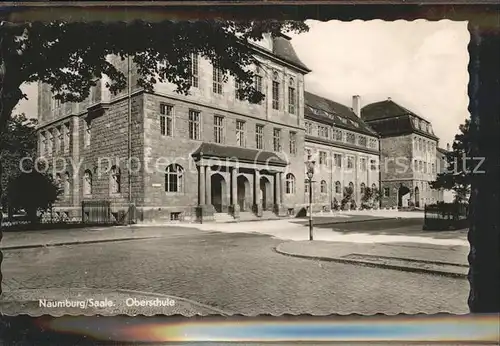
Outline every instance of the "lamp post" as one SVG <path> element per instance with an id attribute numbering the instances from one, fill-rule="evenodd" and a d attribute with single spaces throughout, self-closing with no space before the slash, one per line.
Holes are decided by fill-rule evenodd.
<path id="1" fill-rule="evenodd" d="M 309 188 L 309 240 L 313 240 L 313 228 L 312 207 L 312 180 L 314 173 L 314 169 L 315 161 L 311 159 L 311 155 L 309 155 L 307 160 L 305 164 L 306 164 L 307 171 L 306 172 L 308 180 Z"/>

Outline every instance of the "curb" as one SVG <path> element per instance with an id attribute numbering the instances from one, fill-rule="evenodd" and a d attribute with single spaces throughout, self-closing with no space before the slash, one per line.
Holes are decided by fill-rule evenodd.
<path id="1" fill-rule="evenodd" d="M 400 219 L 399 217 L 387 217 L 381 218 L 383 217 L 379 218 L 375 218 L 363 220 L 351 220 L 339 221 L 325 222 L 321 222 L 317 223 L 313 222 L 313 226 L 330 225 L 341 224 L 360 223 L 375 221 L 393 220 Z M 304 225 L 308 227 L 308 224 Z M 299 222 L 294 222 L 297 223 Z"/>
<path id="2" fill-rule="evenodd" d="M 121 238 L 105 239 L 97 240 L 79 241 L 65 242 L 45 244 L 36 244 L 26 245 L 12 246 L 0 247 L 0 251 L 9 250 L 29 249 L 34 248 L 40 248 L 55 247 L 67 245 L 73 245 L 88 244 L 99 243 L 116 242 L 123 241 L 140 240 L 160 238 L 156 236 L 149 236 L 147 237 L 135 237 Z"/>
<path id="3" fill-rule="evenodd" d="M 280 250 L 278 246 L 274 247 L 274 251 L 282 255 L 299 258 L 339 263 L 357 265 L 361 266 L 372 267 L 396 270 L 401 271 L 418 273 L 435 275 L 442 276 L 465 279 L 467 278 L 467 274 L 448 272 L 430 269 L 410 267 L 396 265 L 377 263 L 359 260 L 340 258 L 325 257 L 294 254 Z"/>
<path id="4" fill-rule="evenodd" d="M 230 316 L 234 314 L 232 314 L 212 306 L 208 305 L 192 300 L 175 296 L 158 293 L 139 291 L 135 290 L 123 289 L 117 289 L 116 292 L 128 294 L 134 294 L 154 297 L 165 298 L 170 298 L 174 300 L 182 301 L 205 309 L 214 311 L 214 314 L 217 314 L 225 316 Z"/>

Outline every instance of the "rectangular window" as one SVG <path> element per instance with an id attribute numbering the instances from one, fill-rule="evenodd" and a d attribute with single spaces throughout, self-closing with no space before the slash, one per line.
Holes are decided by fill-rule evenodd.
<path id="1" fill-rule="evenodd" d="M 297 154 L 297 139 L 296 132 L 290 132 L 289 137 L 289 146 L 290 154 L 295 155 Z"/>
<path id="2" fill-rule="evenodd" d="M 258 75 L 254 75 L 254 86 L 256 90 L 263 94 L 265 93 L 263 91 L 262 76 Z M 262 101 L 260 101 L 259 104 L 262 104 Z"/>
<path id="3" fill-rule="evenodd" d="M 433 163 L 431 164 L 432 170 L 432 174 L 435 174 L 436 173 L 435 164 Z"/>
<path id="4" fill-rule="evenodd" d="M 427 163 L 425 162 L 423 162 L 423 167 L 424 173 L 427 173 Z"/>
<path id="5" fill-rule="evenodd" d="M 350 156 L 348 156 L 347 159 L 347 168 L 349 169 L 353 169 L 354 167 L 354 158 Z"/>
<path id="6" fill-rule="evenodd" d="M 64 148 L 64 152 L 67 153 L 69 152 L 70 140 L 71 135 L 70 130 L 70 126 L 69 124 L 65 124 L 64 126 L 63 124 L 64 134 L 64 140 L 63 138 L 64 145 L 63 143 Z"/>
<path id="7" fill-rule="evenodd" d="M 321 165 L 325 165 L 326 167 L 327 163 L 327 153 L 323 151 L 319 151 L 319 164 Z"/>
<path id="8" fill-rule="evenodd" d="M 276 128 L 274 129 L 273 130 L 273 148 L 275 152 L 280 152 L 281 150 L 281 130 Z"/>
<path id="9" fill-rule="evenodd" d="M 341 130 L 336 129 L 335 132 L 335 140 L 340 141 L 344 140 L 343 139 L 343 134 Z"/>
<path id="10" fill-rule="evenodd" d="M 390 193 L 390 189 L 387 187 L 385 187 L 384 190 L 384 197 L 389 197 Z"/>
<path id="11" fill-rule="evenodd" d="M 361 171 L 365 171 L 367 170 L 366 159 L 367 158 L 360 158 L 360 169 Z"/>
<path id="12" fill-rule="evenodd" d="M 264 125 L 257 124 L 256 127 L 256 148 L 259 149 L 264 149 L 263 141 L 264 129 Z"/>
<path id="13" fill-rule="evenodd" d="M 235 99 L 240 101 L 244 100 L 243 94 L 242 93 L 240 89 L 242 86 L 242 84 L 236 78 L 235 83 Z"/>
<path id="14" fill-rule="evenodd" d="M 160 104 L 160 132 L 162 136 L 172 136 L 173 134 L 173 106 L 164 104 Z"/>
<path id="15" fill-rule="evenodd" d="M 312 123 L 308 122 L 305 122 L 305 130 L 306 134 L 312 134 L 313 130 L 313 127 Z"/>
<path id="16" fill-rule="evenodd" d="M 51 106 L 52 110 L 56 110 L 60 108 L 61 104 L 61 101 L 60 100 L 55 98 L 55 95 L 53 95 L 51 100 L 52 102 L 51 101 Z"/>
<path id="17" fill-rule="evenodd" d="M 359 140 L 358 142 L 360 146 L 366 147 L 367 145 L 367 138 L 363 136 L 361 136 L 360 135 Z"/>
<path id="18" fill-rule="evenodd" d="M 295 114 L 296 106 L 296 92 L 294 87 L 289 87 L 288 90 L 288 112 L 291 114 Z"/>
<path id="19" fill-rule="evenodd" d="M 335 167 L 337 167 L 341 168 L 342 166 L 342 155 L 340 154 L 334 154 L 334 159 Z"/>
<path id="20" fill-rule="evenodd" d="M 84 121 L 84 146 L 86 147 L 90 146 L 91 140 L 91 120 L 87 119 L 85 120 Z"/>
<path id="21" fill-rule="evenodd" d="M 217 143 L 224 143 L 225 139 L 224 138 L 224 117 L 215 114 L 214 119 L 214 142 Z"/>
<path id="22" fill-rule="evenodd" d="M 236 120 L 236 138 L 237 146 L 245 147 L 246 145 L 245 123 L 245 122 L 240 120 Z"/>
<path id="23" fill-rule="evenodd" d="M 325 126 L 322 126 L 318 125 L 318 136 L 324 138 L 328 139 L 329 137 L 329 128 Z"/>
<path id="24" fill-rule="evenodd" d="M 376 160 L 372 160 L 374 159 L 370 160 L 370 169 L 371 171 L 375 171 L 377 169 Z"/>
<path id="25" fill-rule="evenodd" d="M 273 81 L 272 84 L 272 108 L 276 110 L 279 110 L 279 82 L 275 81 Z"/>
<path id="26" fill-rule="evenodd" d="M 58 127 L 54 129 L 55 148 L 55 152 L 57 153 L 61 150 L 62 144 L 62 132 L 60 127 Z"/>
<path id="27" fill-rule="evenodd" d="M 198 88 L 199 86 L 199 65 L 198 58 L 199 60 L 198 54 L 194 53 L 191 53 L 189 64 L 190 65 L 191 81 L 191 87 L 195 87 Z"/>
<path id="28" fill-rule="evenodd" d="M 200 140 L 201 136 L 200 129 L 201 131 L 200 124 L 200 112 L 198 111 L 193 110 L 189 110 L 189 117 L 188 121 L 189 133 L 189 139 L 194 140 Z"/>
<path id="29" fill-rule="evenodd" d="M 346 136 L 346 142 L 351 144 L 355 144 L 355 135 L 352 133 L 347 133 Z"/>
<path id="30" fill-rule="evenodd" d="M 214 66 L 213 67 L 213 93 L 220 94 L 222 94 L 223 90 L 223 76 L 222 72 L 218 67 Z"/>

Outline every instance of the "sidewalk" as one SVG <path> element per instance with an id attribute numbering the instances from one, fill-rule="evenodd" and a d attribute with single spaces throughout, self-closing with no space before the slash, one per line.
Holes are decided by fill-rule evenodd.
<path id="1" fill-rule="evenodd" d="M 114 226 L 112 227 L 99 227 L 75 229 L 61 229 L 37 231 L 4 232 L 0 245 L 0 250 L 9 250 L 50 246 L 67 245 L 87 243 L 135 240 L 139 239 L 158 238 L 167 235 L 171 236 L 181 232 L 174 229 L 166 229 L 166 227 L 151 226 L 149 227 L 127 226 Z"/>
<path id="2" fill-rule="evenodd" d="M 457 245 L 453 246 L 407 243 L 393 243 L 389 244 L 381 243 L 368 244 L 347 242 L 305 241 L 295 241 L 280 244 L 275 249 L 278 253 L 296 257 L 361 265 L 380 267 L 390 269 L 464 278 L 466 277 L 468 270 L 467 256 L 470 247 Z"/>

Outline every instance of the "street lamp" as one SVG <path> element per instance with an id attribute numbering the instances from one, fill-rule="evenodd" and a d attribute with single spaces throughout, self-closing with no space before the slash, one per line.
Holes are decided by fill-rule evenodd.
<path id="1" fill-rule="evenodd" d="M 309 240 L 313 240 L 313 228 L 312 207 L 312 180 L 314 173 L 314 169 L 315 161 L 311 159 L 311 155 L 308 155 L 308 159 L 305 164 L 306 164 L 307 172 L 306 172 L 308 180 L 309 188 Z"/>

